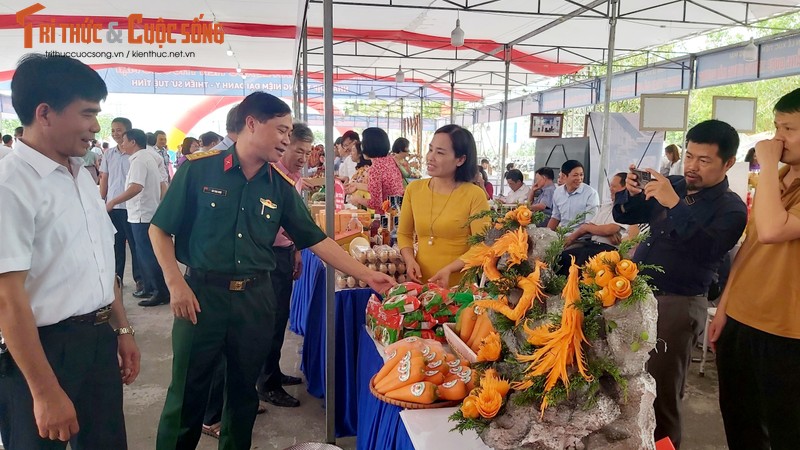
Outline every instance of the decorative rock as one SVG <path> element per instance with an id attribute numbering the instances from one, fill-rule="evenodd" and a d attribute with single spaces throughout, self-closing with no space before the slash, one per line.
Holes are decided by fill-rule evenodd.
<path id="1" fill-rule="evenodd" d="M 623 376 L 630 376 L 637 375 L 643 372 L 651 350 L 655 347 L 657 332 L 658 304 L 655 298 L 651 293 L 646 300 L 630 306 L 625 306 L 618 302 L 615 306 L 605 309 L 603 315 L 607 323 L 614 322 L 615 328 L 608 333 L 607 339 L 611 355 Z M 645 335 L 648 339 L 642 339 Z"/>
<path id="2" fill-rule="evenodd" d="M 527 231 L 530 239 L 528 257 L 529 255 L 529 261 L 533 261 L 537 259 L 544 260 L 547 250 L 552 243 L 558 239 L 558 234 L 548 228 L 540 228 L 532 224 L 527 227 Z"/>

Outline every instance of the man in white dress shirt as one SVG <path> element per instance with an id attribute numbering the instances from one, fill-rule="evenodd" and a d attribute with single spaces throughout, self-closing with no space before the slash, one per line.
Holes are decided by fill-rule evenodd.
<path id="1" fill-rule="evenodd" d="M 129 157 L 119 148 L 124 132 L 132 128 L 131 120 L 123 117 L 117 117 L 112 120 L 112 126 L 111 130 L 112 136 L 117 145 L 107 151 L 102 159 L 100 169 L 100 196 L 106 201 L 116 197 L 125 190 L 125 182 L 129 169 Z M 130 249 L 132 260 L 132 271 L 134 280 L 136 284 L 135 297 L 142 298 L 147 294 L 143 284 L 135 244 L 132 237 L 132 232 L 127 219 L 127 210 L 124 202 L 116 205 L 109 209 L 108 213 L 117 231 L 114 244 L 116 276 L 123 279 L 126 260 L 126 251 L 125 247 L 126 241 Z"/>
<path id="2" fill-rule="evenodd" d="M 141 129 L 131 129 L 124 133 L 120 147 L 129 157 L 130 167 L 126 181 L 126 190 L 115 198 L 108 200 L 107 208 L 122 202 L 127 203 L 128 218 L 140 265 L 143 270 L 145 289 L 151 296 L 139 302 L 139 306 L 155 306 L 169 303 L 169 295 L 161 269 L 156 259 L 148 234 L 150 222 L 167 188 L 163 173 L 163 160 L 151 149 L 146 147 L 146 135 Z"/>
<path id="3" fill-rule="evenodd" d="M 524 184 L 524 176 L 520 170 L 512 168 L 506 172 L 505 179 L 511 191 L 505 196 L 500 196 L 495 200 L 505 204 L 527 204 L 530 191 L 530 187 Z"/>
<path id="4" fill-rule="evenodd" d="M 210 150 L 226 150 L 232 146 L 236 142 L 238 135 L 238 131 L 242 128 L 243 124 L 237 124 L 237 118 L 238 104 L 229 110 L 229 111 L 226 117 L 226 136 L 215 146 Z"/>
<path id="5" fill-rule="evenodd" d="M 0 355 L 0 431 L 5 449 L 65 449 L 68 440 L 72 449 L 127 449 L 123 409 L 122 383 L 131 384 L 138 374 L 140 356 L 123 308 L 120 290 L 115 288 L 113 242 L 114 228 L 90 174 L 82 168 L 82 156 L 94 134 L 100 131 L 97 115 L 108 91 L 101 77 L 89 67 L 72 58 L 29 55 L 22 59 L 11 81 L 13 106 L 25 128 L 24 137 L 16 143 L 14 153 L 0 162 L 0 228 L 6 230 L 0 250 L 0 323 L 5 344 Z"/>

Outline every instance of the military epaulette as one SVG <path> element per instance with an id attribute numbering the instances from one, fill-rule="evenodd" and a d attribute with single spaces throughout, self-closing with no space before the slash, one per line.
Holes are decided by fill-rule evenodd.
<path id="1" fill-rule="evenodd" d="M 192 153 L 186 156 L 186 160 L 193 161 L 213 156 L 220 154 L 222 150 L 207 150 L 209 151 L 204 151 Z"/>
<path id="2" fill-rule="evenodd" d="M 270 163 L 270 164 L 274 170 L 284 178 L 290 185 L 295 186 L 296 182 L 292 179 L 286 174 L 277 167 L 275 163 Z"/>

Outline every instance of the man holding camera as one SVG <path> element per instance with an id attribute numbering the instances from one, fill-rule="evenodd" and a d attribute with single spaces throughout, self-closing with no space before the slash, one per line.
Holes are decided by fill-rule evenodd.
<path id="1" fill-rule="evenodd" d="M 634 259 L 637 263 L 660 266 L 664 271 L 643 270 L 643 274 L 651 276 L 658 302 L 658 343 L 646 367 L 657 383 L 657 397 L 654 403 L 657 423 L 655 433 L 656 441 L 669 436 L 677 450 L 681 440 L 681 403 L 692 348 L 704 326 L 707 315 L 707 291 L 723 257 L 739 241 L 746 224 L 746 206 L 736 194 L 729 190 L 726 173 L 733 166 L 739 143 L 738 133 L 728 123 L 710 119 L 688 130 L 683 176 L 664 177 L 657 170 L 647 169 L 646 175 L 632 167 L 626 182 L 626 189 L 616 195 L 613 213 L 615 222 L 630 224 L 650 223 L 651 235 L 637 248 Z"/>

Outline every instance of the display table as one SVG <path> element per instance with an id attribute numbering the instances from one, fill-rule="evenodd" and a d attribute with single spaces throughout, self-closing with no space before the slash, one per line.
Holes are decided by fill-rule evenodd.
<path id="1" fill-rule="evenodd" d="M 309 250 L 303 250 L 303 274 L 294 286 L 290 315 L 292 322 L 291 331 L 304 334 L 301 362 L 301 369 L 306 378 L 307 390 L 313 397 L 325 398 L 326 344 L 325 264 Z M 354 436 L 357 432 L 358 405 L 357 400 L 358 394 L 357 385 L 358 341 L 366 321 L 365 312 L 367 303 L 373 292 L 371 289 L 349 289 L 336 292 L 335 296 L 336 348 L 336 437 Z"/>

